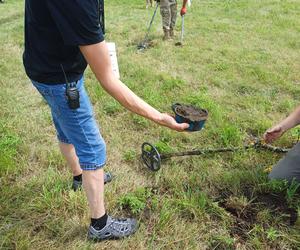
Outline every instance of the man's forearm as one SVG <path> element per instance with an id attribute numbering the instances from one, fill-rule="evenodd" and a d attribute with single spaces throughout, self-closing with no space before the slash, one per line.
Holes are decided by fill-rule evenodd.
<path id="1" fill-rule="evenodd" d="M 188 0 L 183 0 L 183 4 L 182 7 L 185 8 L 187 4 Z"/>
<path id="2" fill-rule="evenodd" d="M 289 130 L 289 129 L 294 127 L 300 124 L 300 106 L 298 106 L 290 115 L 279 123 L 280 125 L 284 130 L 285 131 Z"/>
<path id="3" fill-rule="evenodd" d="M 98 80 L 106 91 L 126 108 L 135 113 L 143 116 L 157 123 L 160 123 L 161 113 L 149 105 L 140 98 L 133 93 L 129 88 L 118 79 L 117 79 L 113 73 L 108 51 L 106 44 L 103 41 L 102 43 L 85 46 L 80 46 L 80 49 Z"/>

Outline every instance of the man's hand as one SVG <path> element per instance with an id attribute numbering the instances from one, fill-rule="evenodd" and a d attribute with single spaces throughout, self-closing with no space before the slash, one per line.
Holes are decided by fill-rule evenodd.
<path id="1" fill-rule="evenodd" d="M 183 131 L 189 127 L 189 124 L 187 123 L 177 123 L 173 116 L 170 115 L 165 113 L 162 113 L 160 119 L 158 123 L 161 125 L 165 126 L 169 128 L 180 132 Z"/>
<path id="2" fill-rule="evenodd" d="M 181 16 L 185 15 L 187 11 L 186 7 L 182 7 L 180 13 Z"/>
<path id="3" fill-rule="evenodd" d="M 284 133 L 285 131 L 281 125 L 277 125 L 267 130 L 263 136 L 263 137 L 266 142 L 267 143 L 271 143 L 275 140 L 276 140 L 281 137 Z"/>

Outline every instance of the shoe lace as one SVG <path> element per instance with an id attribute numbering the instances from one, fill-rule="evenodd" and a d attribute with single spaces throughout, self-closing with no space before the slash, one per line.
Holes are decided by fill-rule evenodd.
<path id="1" fill-rule="evenodd" d="M 113 220 L 111 226 L 112 228 L 120 233 L 124 233 L 128 231 L 129 229 L 130 222 L 124 223 L 128 220 L 126 219 L 120 218 L 116 218 L 114 219 Z"/>

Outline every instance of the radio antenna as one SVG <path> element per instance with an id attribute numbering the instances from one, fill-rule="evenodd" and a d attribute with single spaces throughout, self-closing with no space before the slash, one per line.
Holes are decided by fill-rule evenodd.
<path id="1" fill-rule="evenodd" d="M 64 77 L 66 81 L 67 85 L 68 84 L 68 80 L 65 72 L 62 64 L 60 64 L 62 71 L 64 75 Z"/>

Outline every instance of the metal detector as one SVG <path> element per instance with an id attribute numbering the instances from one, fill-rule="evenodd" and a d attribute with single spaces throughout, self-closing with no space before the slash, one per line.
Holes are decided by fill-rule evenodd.
<path id="1" fill-rule="evenodd" d="M 155 10 L 152 17 L 147 31 L 143 41 L 139 44 L 137 45 L 137 49 L 140 50 L 140 51 L 145 49 L 148 48 L 148 43 L 147 43 L 150 30 L 153 22 L 156 15 L 159 4 L 159 1 L 157 1 Z"/>
<path id="2" fill-rule="evenodd" d="M 181 32 L 180 41 L 175 43 L 175 46 L 182 46 L 183 44 L 184 30 L 184 17 L 185 15 L 182 16 L 181 28 Z"/>
<path id="3" fill-rule="evenodd" d="M 266 151 L 270 151 L 276 153 L 286 153 L 291 149 L 276 147 L 265 143 L 261 140 L 255 137 L 255 141 L 241 147 L 230 147 L 226 148 L 208 149 L 202 149 L 191 151 L 180 152 L 160 154 L 155 146 L 147 142 L 144 142 L 141 147 L 142 151 L 141 157 L 145 165 L 152 171 L 158 171 L 161 167 L 161 161 L 168 158 L 184 156 L 213 154 L 228 152 L 235 152 L 243 150 L 254 149 Z"/>

